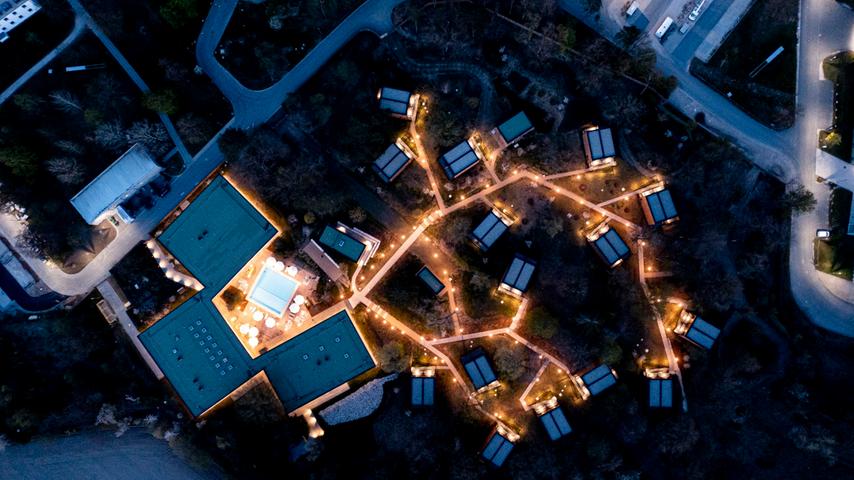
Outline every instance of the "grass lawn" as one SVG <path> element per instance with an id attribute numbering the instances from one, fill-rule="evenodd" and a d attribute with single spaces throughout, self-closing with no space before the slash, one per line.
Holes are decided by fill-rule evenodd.
<path id="1" fill-rule="evenodd" d="M 92 230 L 69 203 L 69 199 L 135 143 L 142 143 L 156 160 L 174 146 L 156 114 L 142 107 L 140 92 L 92 33 L 87 33 L 48 66 L 55 70 L 51 76 L 45 72 L 33 78 L 7 102 L 0 106 L 0 115 L 4 120 L 0 136 L 0 180 L 3 184 L 2 201 L 12 201 L 26 208 L 29 219 L 28 243 L 63 265 L 72 253 L 81 249 L 93 251 L 99 248 L 92 239 Z M 103 64 L 104 68 L 92 71 L 64 73 L 65 65 Z M 69 269 L 82 268 L 81 261 L 74 261 L 75 265 L 65 265 Z"/>
<path id="2" fill-rule="evenodd" d="M 781 130 L 789 127 L 794 123 L 795 107 L 794 97 L 797 61 L 797 38 L 798 2 L 794 0 L 757 0 L 707 64 L 695 59 L 691 65 L 691 72 L 725 95 L 731 92 L 731 100 L 742 109 L 759 121 L 775 129 Z M 755 77 L 750 79 L 750 73 L 781 45 L 785 50 Z"/>
<path id="3" fill-rule="evenodd" d="M 263 2 L 240 1 L 218 47 L 227 51 L 219 60 L 244 85 L 253 89 L 264 89 L 277 81 L 303 58 L 323 38 L 360 4 L 360 0 L 343 0 L 330 2 L 270 0 Z"/>
<path id="4" fill-rule="evenodd" d="M 210 2 L 198 0 L 151 2 L 143 0 L 125 0 L 118 2 L 103 0 L 82 0 L 83 4 L 153 91 L 175 93 L 177 111 L 171 118 L 190 152 L 194 153 L 201 149 L 216 132 L 228 121 L 232 114 L 230 105 L 206 75 L 196 69 L 195 44 Z M 164 4 L 183 3 L 181 7 L 173 9 L 175 13 L 164 15 Z"/>

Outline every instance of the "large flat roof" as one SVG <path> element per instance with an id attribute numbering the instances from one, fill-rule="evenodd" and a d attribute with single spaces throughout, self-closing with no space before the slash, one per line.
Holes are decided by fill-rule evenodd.
<path id="1" fill-rule="evenodd" d="M 205 188 L 183 213 L 178 216 L 158 238 L 161 244 L 187 268 L 204 286 L 218 291 L 271 239 L 278 233 L 275 228 L 224 177 L 218 176 Z"/>
<path id="2" fill-rule="evenodd" d="M 282 402 L 288 411 L 294 410 L 325 393 L 374 367 L 375 363 L 345 309 L 336 314 L 256 359 L 263 369 Z"/>
<path id="3" fill-rule="evenodd" d="M 88 224 L 96 223 L 103 213 L 115 207 L 129 197 L 159 174 L 162 169 L 153 160 L 145 149 L 140 144 L 136 144 L 127 151 L 73 197 L 69 200 Z"/>
<path id="4" fill-rule="evenodd" d="M 196 416 L 203 413 L 253 376 L 255 372 L 249 355 L 211 302 L 200 293 L 185 302 L 138 336 L 190 411 Z"/>

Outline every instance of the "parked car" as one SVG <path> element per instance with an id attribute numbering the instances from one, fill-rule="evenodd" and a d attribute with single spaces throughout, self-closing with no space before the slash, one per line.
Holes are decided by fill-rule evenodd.
<path id="1" fill-rule="evenodd" d="M 816 238 L 822 239 L 826 239 L 830 237 L 831 233 L 831 231 L 827 229 L 818 229 L 816 232 Z"/>
<path id="2" fill-rule="evenodd" d="M 700 16 L 701 10 L 706 0 L 699 0 L 696 5 L 696 6 L 692 11 L 688 17 L 690 21 L 694 21 Z"/>

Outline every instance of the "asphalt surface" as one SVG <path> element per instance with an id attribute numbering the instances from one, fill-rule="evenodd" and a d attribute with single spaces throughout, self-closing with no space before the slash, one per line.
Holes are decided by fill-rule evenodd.
<path id="1" fill-rule="evenodd" d="M 27 444 L 10 446 L 0 453 L 0 478 L 12 480 L 163 480 L 202 480 L 224 478 L 224 474 L 217 470 L 209 470 L 192 466 L 173 452 L 166 441 L 157 439 L 142 431 L 131 429 L 119 438 L 109 431 L 94 431 L 80 434 L 37 439 Z"/>
<path id="2" fill-rule="evenodd" d="M 29 312 L 37 312 L 49 310 L 61 302 L 65 297 L 54 292 L 35 297 L 29 295 L 20 285 L 4 266 L 0 265 L 0 288 L 7 296 L 19 305 L 23 309 Z"/>

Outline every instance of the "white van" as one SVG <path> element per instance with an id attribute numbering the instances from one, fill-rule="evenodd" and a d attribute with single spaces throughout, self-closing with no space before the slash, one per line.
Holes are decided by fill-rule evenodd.
<path id="1" fill-rule="evenodd" d="M 701 9 L 703 6 L 706 0 L 699 0 L 689 16 L 689 21 L 694 21 L 699 17 Z"/>
<path id="2" fill-rule="evenodd" d="M 626 11 L 626 16 L 629 17 L 633 15 L 634 13 L 638 11 L 639 7 L 639 1 L 635 0 L 630 5 Z"/>
<path id="3" fill-rule="evenodd" d="M 667 33 L 672 25 L 674 21 L 671 17 L 667 17 L 663 22 L 656 32 L 655 35 L 658 39 L 662 39 Z"/>

